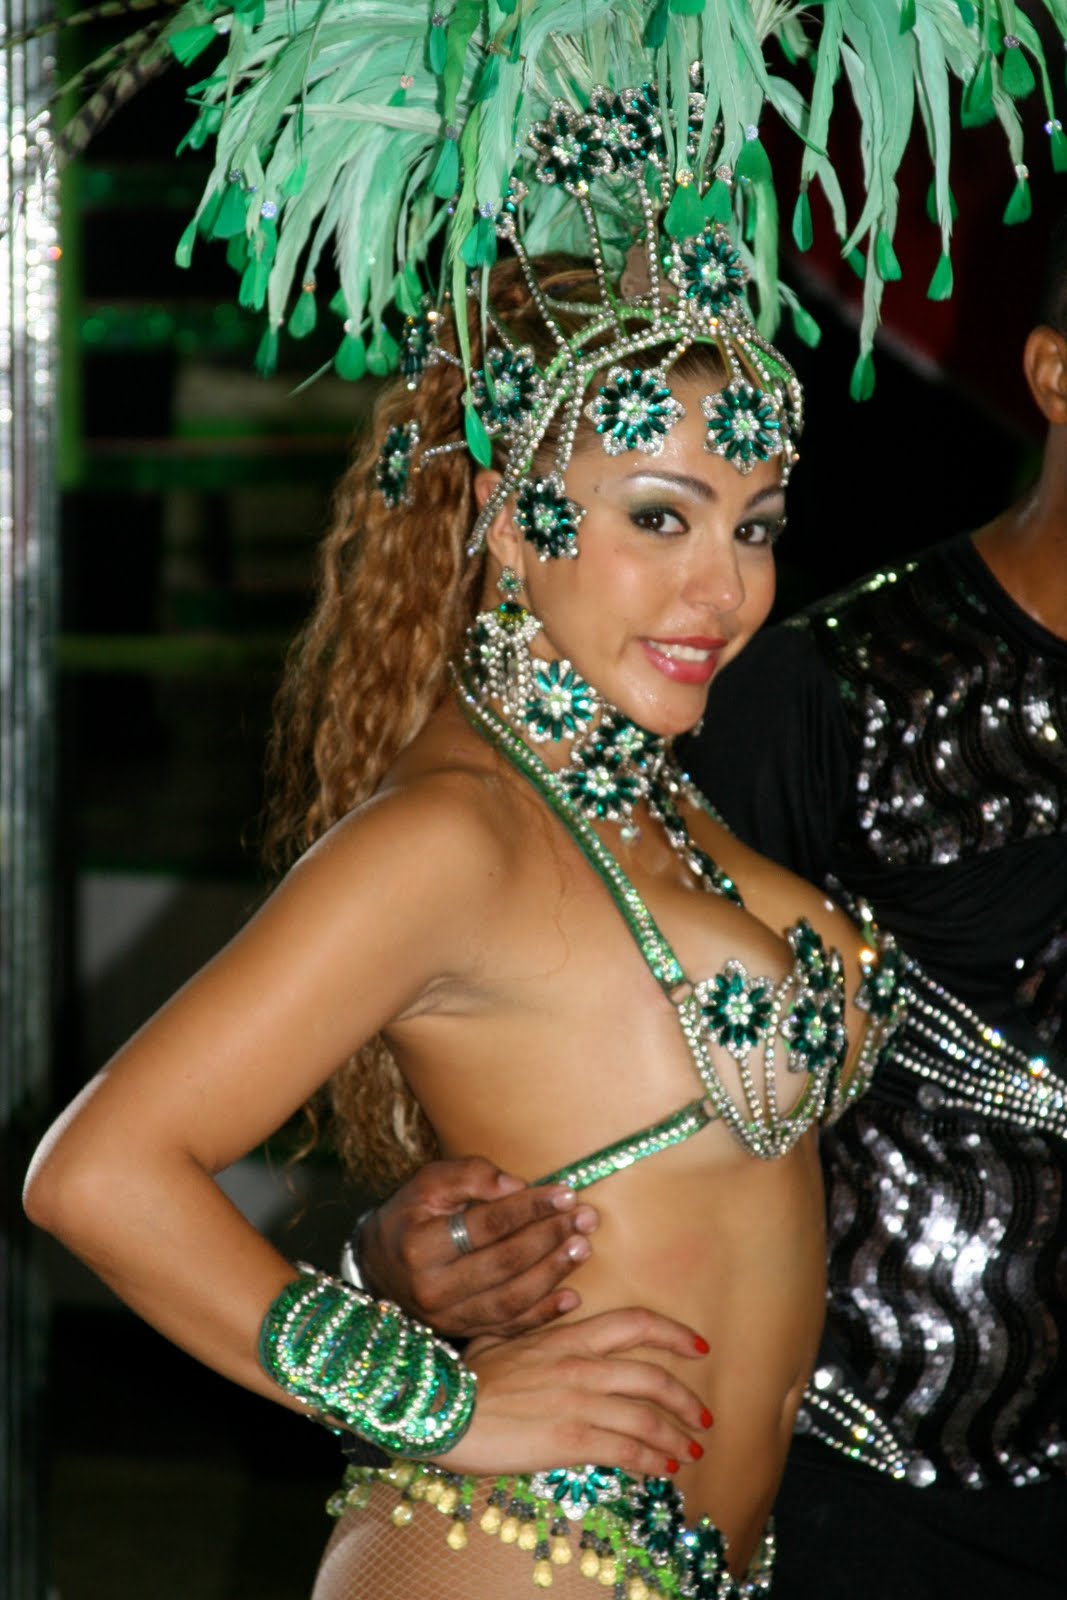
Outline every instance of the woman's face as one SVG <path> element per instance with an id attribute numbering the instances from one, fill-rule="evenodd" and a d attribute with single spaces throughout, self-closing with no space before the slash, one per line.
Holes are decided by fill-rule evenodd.
<path id="1" fill-rule="evenodd" d="M 514 525 L 491 543 L 500 560 L 509 562 L 524 580 L 526 604 L 544 625 L 532 648 L 540 655 L 566 657 L 605 698 L 646 729 L 670 737 L 691 728 L 702 717 L 712 676 L 736 655 L 768 615 L 776 590 L 773 542 L 784 520 L 785 500 L 779 460 L 760 463 L 746 476 L 704 448 L 705 426 L 700 404 L 710 385 L 700 380 L 674 381 L 672 390 L 687 414 L 667 434 L 661 454 L 652 458 L 633 450 L 612 458 L 584 433 L 566 474 L 567 493 L 587 511 L 578 529 L 578 558 L 541 561 Z"/>

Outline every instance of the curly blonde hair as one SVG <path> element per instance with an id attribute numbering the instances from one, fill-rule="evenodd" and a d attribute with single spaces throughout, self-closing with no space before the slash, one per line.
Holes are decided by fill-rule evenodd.
<path id="1" fill-rule="evenodd" d="M 376 489 L 376 465 L 390 427 L 416 421 L 421 451 L 462 438 L 464 375 L 459 365 L 440 360 L 427 367 L 413 393 L 397 379 L 382 389 L 369 426 L 335 492 L 332 524 L 320 550 L 318 591 L 311 617 L 287 656 L 268 754 L 268 802 L 264 840 L 268 862 L 282 871 L 343 816 L 372 794 L 400 753 L 421 730 L 447 692 L 447 674 L 480 601 L 486 558 L 470 560 L 465 550 L 475 515 L 474 464 L 465 449 L 437 456 L 409 478 L 409 501 L 390 509 Z M 381 1190 L 402 1181 L 437 1152 L 433 1131 L 379 1035 L 334 1073 L 328 1088 L 334 1138 L 346 1167 L 363 1182 Z M 548 365 L 556 348 L 516 260 L 503 261 L 493 269 L 489 299 L 515 344 L 531 346 L 539 365 Z M 538 261 L 538 281 L 555 302 L 590 303 L 599 293 L 590 264 L 556 255 Z M 481 366 L 481 333 L 477 306 L 468 309 L 472 363 Z M 458 342 L 451 317 L 438 323 L 440 347 L 455 356 Z M 713 351 L 690 351 L 679 367 L 718 368 Z M 549 455 L 556 441 L 550 429 L 539 454 Z M 316 1142 L 319 1107 L 309 1107 Z M 646 352 L 634 364 L 655 360 L 656 352 Z M 494 465 L 503 468 L 503 455 L 494 450 Z"/>

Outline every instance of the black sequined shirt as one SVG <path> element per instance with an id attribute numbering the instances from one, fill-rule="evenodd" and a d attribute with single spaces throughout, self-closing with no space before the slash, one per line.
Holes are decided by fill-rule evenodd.
<path id="1" fill-rule="evenodd" d="M 865 899 L 938 990 L 963 1003 L 976 1020 L 1067 1081 L 1067 643 L 1035 623 L 1000 586 L 965 535 L 863 581 L 756 639 L 713 687 L 704 734 L 683 752 L 695 779 L 743 839 L 816 882 L 832 880 Z M 830 1227 L 829 1374 L 836 1383 L 842 1371 L 920 1471 L 911 1481 L 980 1485 L 1035 1480 L 1067 1467 L 1067 1141 L 1000 1111 L 940 1109 L 937 1091 L 891 1058 L 872 1090 L 823 1140 Z M 947 1035 L 929 1048 L 944 1051 L 955 1075 L 972 1071 L 978 1100 L 984 1061 Z"/>

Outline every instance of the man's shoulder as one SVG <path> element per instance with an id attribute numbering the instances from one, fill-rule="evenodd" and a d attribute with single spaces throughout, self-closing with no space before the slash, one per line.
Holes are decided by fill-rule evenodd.
<path id="1" fill-rule="evenodd" d="M 834 633 L 844 636 L 861 627 L 873 626 L 881 618 L 910 603 L 911 598 L 920 588 L 928 603 L 950 602 L 958 589 L 960 560 L 968 535 L 957 535 L 928 546 L 852 580 L 842 588 L 813 602 L 789 619 L 783 626 L 787 630 L 807 636 L 818 644 Z"/>

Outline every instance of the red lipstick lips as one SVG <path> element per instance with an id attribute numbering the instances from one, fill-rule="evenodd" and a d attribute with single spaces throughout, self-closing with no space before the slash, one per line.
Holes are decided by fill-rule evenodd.
<path id="1" fill-rule="evenodd" d="M 684 684 L 701 685 L 710 681 L 717 667 L 720 653 L 727 643 L 725 639 L 702 636 L 642 638 L 640 642 L 648 658 L 658 671 L 671 680 Z"/>

